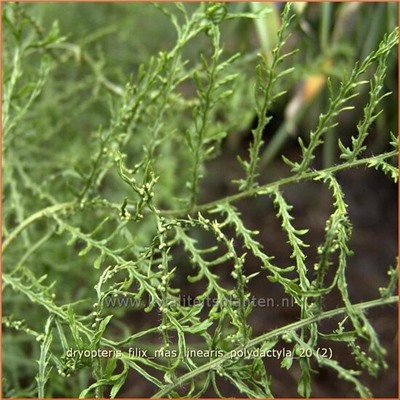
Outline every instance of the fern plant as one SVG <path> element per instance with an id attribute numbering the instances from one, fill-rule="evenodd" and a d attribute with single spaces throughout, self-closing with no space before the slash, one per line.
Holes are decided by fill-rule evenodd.
<path id="1" fill-rule="evenodd" d="M 56 22 L 48 32 L 37 17 L 38 5 L 10 3 L 3 5 L 3 366 L 3 397 L 169 397 L 236 396 L 256 398 L 274 397 L 275 376 L 268 365 L 275 361 L 289 375 L 294 371 L 298 396 L 311 397 L 317 372 L 331 369 L 340 381 L 347 381 L 360 397 L 371 397 L 364 371 L 375 377 L 388 367 L 385 350 L 367 312 L 396 304 L 397 263 L 389 267 L 387 283 L 363 302 L 354 302 L 354 283 L 348 277 L 351 260 L 358 257 L 351 249 L 352 223 L 341 178 L 358 168 L 377 169 L 382 179 L 397 182 L 398 137 L 384 132 L 387 144 L 382 152 L 369 153 L 369 136 L 387 98 L 386 75 L 398 41 L 398 29 L 385 33 L 378 46 L 360 61 L 345 64 L 328 79 L 328 105 L 309 134 L 298 136 L 299 151 L 293 157 L 282 154 L 289 170 L 276 179 L 262 163 L 266 133 L 276 107 L 294 83 L 294 57 L 303 50 L 298 42 L 290 42 L 303 17 L 288 3 L 282 11 L 273 47 L 260 54 L 226 51 L 223 37 L 231 26 L 250 26 L 277 11 L 272 5 L 247 9 L 235 4 L 214 3 L 154 5 L 157 18 L 167 18 L 175 32 L 174 44 L 154 55 L 128 78 L 126 71 L 110 68 L 106 53 L 95 45 L 113 29 L 103 28 L 74 40 L 62 35 Z M 286 190 L 293 185 L 300 194 L 308 181 L 329 192 L 330 208 L 322 235 L 310 256 L 307 226 L 301 226 Z M 238 160 L 229 160 L 243 168 L 226 194 L 213 195 L 207 186 L 219 172 L 210 167 L 220 159 L 225 166 L 227 144 L 238 126 L 249 125 L 255 117 L 247 152 L 237 151 Z M 292 254 L 284 264 L 273 258 L 274 250 L 263 243 L 263 224 L 250 228 L 244 214 L 250 206 L 260 209 L 260 221 L 266 213 L 275 216 Z M 269 318 L 265 298 L 252 294 L 255 281 L 265 294 L 277 287 L 293 307 L 293 320 L 275 328 L 254 328 L 254 318 Z M 334 127 L 341 127 L 343 114 L 356 108 L 364 109 L 355 130 L 336 141 L 340 156 L 332 166 L 320 167 L 320 150 Z M 128 8 L 145 11 L 154 6 L 128 4 Z M 351 354 L 350 359 L 343 360 L 342 353 Z"/>

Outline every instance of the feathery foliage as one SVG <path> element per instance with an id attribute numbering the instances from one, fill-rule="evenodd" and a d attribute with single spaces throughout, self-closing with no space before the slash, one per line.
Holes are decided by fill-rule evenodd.
<path id="1" fill-rule="evenodd" d="M 387 367 L 385 350 L 367 313 L 370 309 L 396 304 L 397 267 L 390 267 L 387 287 L 378 289 L 373 298 L 357 303 L 349 286 L 348 264 L 352 254 L 352 219 L 340 177 L 358 168 L 380 170 L 382 179 L 397 182 L 397 135 L 384 132 L 386 147 L 373 155 L 369 150 L 370 131 L 383 112 L 383 103 L 389 95 L 386 80 L 398 40 L 398 29 L 387 32 L 365 58 L 334 71 L 328 82 L 328 102 L 310 133 L 299 136 L 298 162 L 282 155 L 291 170 L 281 178 L 271 179 L 260 163 L 273 110 L 294 83 L 295 57 L 304 49 L 291 35 L 304 24 L 300 11 L 289 2 L 282 11 L 273 48 L 258 54 L 226 50 L 225 27 L 248 27 L 277 11 L 273 6 L 251 11 L 226 3 L 154 4 L 158 18 L 167 18 L 174 31 L 174 43 L 135 67 L 133 76 L 109 66 L 106 53 L 96 46 L 108 27 L 79 38 L 64 36 L 57 22 L 47 31 L 36 16 L 34 7 L 21 3 L 3 4 L 3 269 L 4 397 L 96 397 L 141 396 L 142 392 L 129 392 L 132 380 L 143 383 L 153 397 L 244 396 L 254 398 L 274 397 L 274 378 L 265 355 L 285 347 L 280 368 L 297 371 L 297 394 L 310 398 L 315 376 L 322 367 L 335 372 L 340 380 L 348 381 L 360 397 L 371 397 L 364 373 L 376 376 Z M 330 192 L 330 213 L 312 261 L 308 237 L 311 227 L 301 225 L 286 188 L 294 184 L 300 192 L 308 181 Z M 255 117 L 247 156 L 236 152 L 242 169 L 234 192 L 210 199 L 206 194 L 213 175 L 210 162 L 222 157 L 237 127 L 249 126 Z M 261 317 L 250 288 L 256 280 L 266 291 L 274 285 L 292 302 L 295 316 L 292 323 L 259 332 L 254 327 L 254 316 Z M 287 265 L 281 265 L 263 239 L 263 221 L 258 229 L 250 228 L 240 205 L 256 199 L 262 207 L 260 220 L 266 212 L 276 217 L 291 253 Z M 320 167 L 320 150 L 333 130 L 339 130 L 343 112 L 363 108 L 355 133 L 348 132 L 335 142 L 340 155 L 334 165 Z M 333 350 L 338 342 L 352 358 L 347 366 Z M 332 295 L 338 299 L 335 308 L 328 306 Z M 184 298 L 197 292 L 189 305 Z"/>

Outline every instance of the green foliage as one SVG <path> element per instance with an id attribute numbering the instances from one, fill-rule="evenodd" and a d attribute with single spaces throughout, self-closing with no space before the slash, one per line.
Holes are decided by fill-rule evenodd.
<path id="1" fill-rule="evenodd" d="M 272 48 L 255 58 L 255 52 L 231 51 L 225 37 L 231 26 L 246 27 L 270 14 L 275 8 L 258 6 L 254 12 L 226 3 L 154 4 L 154 15 L 165 17 L 174 30 L 174 41 L 132 71 L 130 59 L 118 69 L 101 50 L 102 37 L 108 35 L 107 27 L 78 38 L 66 37 L 56 22 L 46 29 L 36 16 L 40 6 L 11 2 L 3 6 L 3 329 L 5 342 L 25 348 L 29 359 L 4 347 L 4 397 L 118 397 L 126 392 L 132 374 L 150 387 L 154 397 L 198 397 L 211 392 L 223 398 L 234 393 L 253 398 L 273 397 L 273 375 L 261 354 L 284 346 L 293 352 L 281 359 L 281 368 L 298 372 L 297 393 L 304 398 L 312 396 L 313 380 L 319 368 L 332 369 L 340 379 L 350 382 L 360 397 L 371 397 L 362 372 L 375 376 L 387 367 L 386 353 L 366 312 L 373 308 L 396 303 L 397 267 L 390 267 L 388 286 L 377 290 L 375 299 L 356 304 L 349 290 L 348 268 L 351 251 L 352 221 L 338 174 L 349 174 L 358 167 L 380 170 L 383 178 L 397 182 L 397 137 L 384 132 L 385 149 L 370 155 L 368 143 L 371 128 L 383 112 L 382 104 L 390 94 L 386 87 L 390 61 L 398 40 L 397 28 L 385 34 L 375 50 L 330 78 L 328 103 L 311 132 L 299 138 L 299 161 L 284 160 L 291 168 L 285 177 L 264 181 L 269 171 L 260 163 L 265 146 L 265 131 L 272 118 L 271 112 L 294 83 L 293 57 L 298 53 L 289 39 L 303 23 L 301 13 L 289 3 L 283 10 Z M 314 264 L 309 258 L 308 227 L 300 227 L 295 210 L 284 190 L 291 184 L 301 189 L 308 181 L 330 190 L 331 206 Z M 297 321 L 256 335 L 251 320 L 255 313 L 249 287 L 254 281 L 279 287 L 295 305 Z M 236 151 L 242 171 L 237 192 L 209 201 L 206 189 L 214 174 L 210 162 L 224 156 L 227 145 L 254 118 L 247 161 Z M 262 232 L 249 227 L 239 205 L 257 198 L 278 220 L 291 252 L 288 265 L 280 266 L 262 240 Z M 336 164 L 320 168 L 319 151 L 334 127 L 340 128 L 342 112 L 356 108 L 355 98 L 363 104 L 356 134 L 336 141 L 340 154 Z M 343 366 L 337 354 L 321 355 L 321 346 L 339 342 L 352 356 L 352 366 Z M 326 308 L 326 299 L 338 292 L 340 300 L 335 309 Z M 195 304 L 185 304 L 182 298 L 196 290 Z M 131 349 L 148 350 L 149 356 L 136 355 Z M 365 96 L 361 89 L 368 81 L 371 85 Z M 337 322 L 337 328 L 323 324 L 328 320 Z M 320 31 L 326 45 L 326 27 Z M 107 350 L 111 356 L 96 356 Z"/>
<path id="2" fill-rule="evenodd" d="M 286 92 L 273 93 L 273 89 L 277 86 L 277 81 L 285 77 L 294 70 L 294 67 L 287 68 L 281 71 L 278 70 L 279 65 L 288 57 L 294 53 L 282 53 L 282 51 L 288 37 L 286 37 L 291 18 L 290 13 L 290 8 L 288 5 L 284 10 L 282 16 L 282 24 L 280 28 L 277 32 L 277 44 L 272 53 L 272 61 L 270 66 L 266 56 L 261 56 L 261 63 L 256 67 L 257 80 L 255 90 L 255 108 L 258 122 L 256 127 L 252 132 L 254 140 L 251 143 L 249 151 L 250 155 L 250 162 L 240 160 L 246 172 L 246 180 L 241 182 L 240 189 L 249 189 L 254 185 L 256 176 L 256 170 L 259 158 L 260 149 L 263 143 L 262 135 L 265 128 L 272 118 L 267 114 L 274 101 Z"/>
<path id="3" fill-rule="evenodd" d="M 323 138 L 324 134 L 337 125 L 336 118 L 344 111 L 352 110 L 354 108 L 345 104 L 359 94 L 353 90 L 369 81 L 360 79 L 378 57 L 381 61 L 371 86 L 370 97 L 371 100 L 365 108 L 365 118 L 358 126 L 359 136 L 351 141 L 354 147 L 353 151 L 346 149 L 341 144 L 341 148 L 344 153 L 342 158 L 354 160 L 363 149 L 362 144 L 367 134 L 367 130 L 377 116 L 373 114 L 373 111 L 381 99 L 378 94 L 382 87 L 382 79 L 384 78 L 385 60 L 391 50 L 398 42 L 398 31 L 394 30 L 382 40 L 378 49 L 367 56 L 363 62 L 355 65 L 349 76 L 344 78 L 341 83 L 339 92 L 335 95 L 331 85 L 329 85 L 330 98 L 329 101 L 329 108 L 326 113 L 320 115 L 318 126 L 310 134 L 310 142 L 306 146 L 300 138 L 299 143 L 302 150 L 302 161 L 299 163 L 294 163 L 286 159 L 286 161 L 292 168 L 292 172 L 299 173 L 306 171 L 310 166 L 314 158 L 316 148 L 323 143 Z"/>

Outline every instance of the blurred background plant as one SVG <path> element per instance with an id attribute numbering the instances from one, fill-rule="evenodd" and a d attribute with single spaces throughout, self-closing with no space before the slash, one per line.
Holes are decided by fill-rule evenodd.
<path id="1" fill-rule="evenodd" d="M 397 3 L 295 3 L 282 19 L 283 4 L 271 3 L 160 4 L 136 3 L 8 3 L 3 5 L 3 92 L 2 107 L 3 159 L 3 397 L 41 397 L 186 395 L 229 396 L 310 396 L 350 396 L 353 385 L 359 395 L 369 396 L 368 386 L 379 396 L 396 397 L 396 360 L 389 355 L 385 386 L 353 368 L 362 367 L 377 376 L 373 364 L 386 366 L 375 330 L 347 302 L 344 286 L 320 304 L 300 297 L 290 251 L 296 250 L 296 265 L 301 279 L 302 263 L 328 265 L 320 242 L 338 226 L 345 237 L 348 230 L 346 209 L 334 176 L 337 165 L 340 185 L 346 193 L 354 231 L 352 243 L 361 253 L 353 263 L 371 271 L 371 280 L 350 290 L 357 302 L 375 299 L 379 285 L 387 286 L 386 269 L 396 255 L 395 184 L 378 172 L 374 176 L 355 171 L 340 176 L 340 165 L 364 165 L 382 170 L 393 180 L 397 179 L 393 133 L 397 131 L 397 96 L 398 91 L 395 35 L 387 36 L 397 25 Z M 266 368 L 259 360 L 202 365 L 195 359 L 183 363 L 130 359 L 125 353 L 121 360 L 66 359 L 66 349 L 126 348 L 129 344 L 151 349 L 172 344 L 181 351 L 190 345 L 227 351 L 254 338 L 262 347 L 299 345 L 316 333 L 304 326 L 285 332 L 289 335 L 264 337 L 265 332 L 314 315 L 343 304 L 353 320 L 354 329 L 325 335 L 345 346 L 337 348 L 340 364 L 323 360 L 318 365 L 290 360 Z M 244 299 L 250 292 L 293 295 L 299 308 L 283 315 L 281 310 L 259 310 L 215 309 L 208 315 L 199 307 L 191 315 L 187 309 L 134 311 L 104 305 L 106 296 L 147 296 L 161 302 L 187 289 L 189 279 L 192 293 Z M 343 94 L 352 113 L 337 112 L 337 125 L 327 118 L 322 127 L 320 115 L 326 113 L 347 78 L 359 95 Z M 377 327 L 385 325 L 384 347 L 393 347 L 396 312 L 391 308 Z M 381 289 L 382 303 L 391 301 L 397 271 L 392 267 L 389 289 Z M 305 164 L 307 152 L 297 142 L 312 143 L 315 134 L 314 164 Z M 257 257 L 281 287 L 253 275 L 261 272 Z M 329 369 L 338 372 L 347 382 L 333 391 Z M 382 240 L 369 254 L 366 249 L 371 231 Z M 310 234 L 291 226 L 290 204 L 294 205 L 294 225 L 309 227 Z M 280 184 L 300 181 L 299 186 L 285 188 L 285 198 L 280 195 Z M 349 286 L 361 278 L 355 267 L 350 271 Z M 326 182 L 317 187 L 302 180 L 305 176 Z M 332 243 L 344 252 L 347 244 L 335 237 Z M 280 155 L 301 161 L 287 167 Z M 202 379 L 195 385 L 191 374 L 198 369 Z M 349 360 L 347 341 L 357 362 Z M 302 249 L 301 233 L 311 249 Z M 313 272 L 308 271 L 301 284 L 306 284 Z M 338 220 L 331 211 L 342 207 Z M 227 204 L 238 199 L 238 210 Z M 320 381 L 311 372 L 319 367 Z M 356 64 L 360 73 L 351 81 Z M 242 241 L 250 255 L 240 251 Z M 361 352 L 369 349 L 373 361 Z M 245 383 L 255 370 L 253 383 Z M 232 256 L 236 269 L 230 274 Z M 339 271 L 332 279 L 344 279 Z M 326 283 L 320 275 L 315 284 Z"/>

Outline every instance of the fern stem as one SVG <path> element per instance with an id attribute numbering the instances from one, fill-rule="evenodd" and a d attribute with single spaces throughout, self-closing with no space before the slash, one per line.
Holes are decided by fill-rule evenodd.
<path id="1" fill-rule="evenodd" d="M 76 202 L 68 202 L 66 203 L 62 203 L 45 208 L 33 214 L 19 224 L 11 233 L 6 239 L 3 244 L 2 249 L 3 254 L 8 247 L 19 234 L 23 231 L 30 225 L 37 220 L 51 214 L 58 213 L 64 211 L 68 211 L 76 206 Z"/>
<path id="2" fill-rule="evenodd" d="M 338 165 L 323 170 L 305 172 L 298 175 L 285 178 L 277 182 L 271 183 L 226 197 L 224 200 L 227 203 L 232 203 L 248 197 L 252 197 L 261 194 L 271 193 L 277 188 L 285 185 L 313 179 L 319 176 L 322 172 L 325 174 L 333 174 L 340 171 L 369 164 L 378 158 L 380 160 L 385 160 L 393 157 L 397 157 L 398 152 L 394 150 L 378 156 L 373 156 L 368 158 L 360 159 Z M 3 254 L 17 236 L 35 221 L 52 214 L 69 211 L 78 205 L 76 202 L 66 202 L 45 208 L 33 214 L 18 225 L 3 242 L 2 250 Z M 221 199 L 196 206 L 191 210 L 190 214 L 195 214 L 203 211 L 207 211 L 215 207 L 220 203 Z M 176 210 L 160 210 L 160 215 L 171 216 L 179 216 L 188 214 L 187 209 L 178 209 Z M 107 207 L 119 209 L 121 205 L 107 203 Z"/>
<path id="3" fill-rule="evenodd" d="M 161 398 L 170 393 L 174 389 L 181 386 L 186 382 L 205 372 L 216 368 L 231 358 L 240 350 L 249 349 L 290 331 L 297 330 L 308 325 L 346 313 L 348 308 L 342 307 L 340 308 L 327 311 L 317 316 L 310 317 L 279 328 L 261 335 L 249 341 L 246 346 L 239 346 L 224 355 L 223 357 L 215 359 L 201 366 L 195 370 L 189 372 L 177 379 L 176 382 L 166 386 L 155 394 L 152 398 Z M 397 296 L 392 296 L 385 299 L 377 299 L 353 305 L 354 309 L 359 311 L 390 304 L 397 303 L 400 298 Z"/>
<path id="4" fill-rule="evenodd" d="M 235 194 L 224 198 L 224 202 L 228 203 L 232 203 L 248 197 L 252 197 L 257 195 L 271 193 L 279 187 L 290 184 L 313 179 L 323 174 L 333 174 L 348 169 L 367 165 L 377 159 L 382 160 L 389 159 L 393 157 L 397 157 L 398 153 L 395 149 L 392 151 L 376 156 L 360 159 L 334 166 L 321 170 L 315 170 L 302 173 L 282 179 L 277 182 L 270 183 Z M 221 202 L 221 198 L 207 203 L 199 205 L 191 210 L 190 214 L 196 214 L 199 212 L 204 212 L 216 207 Z M 176 210 L 161 210 L 159 214 L 167 216 L 176 216 L 187 215 L 187 209 L 178 209 Z"/>

